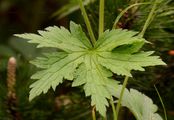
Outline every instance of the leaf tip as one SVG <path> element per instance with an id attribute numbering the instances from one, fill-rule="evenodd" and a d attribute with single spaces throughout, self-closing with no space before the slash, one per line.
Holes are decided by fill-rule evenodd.
<path id="1" fill-rule="evenodd" d="M 36 96 L 31 93 L 31 92 L 30 90 L 29 97 L 29 102 L 31 102 Z"/>

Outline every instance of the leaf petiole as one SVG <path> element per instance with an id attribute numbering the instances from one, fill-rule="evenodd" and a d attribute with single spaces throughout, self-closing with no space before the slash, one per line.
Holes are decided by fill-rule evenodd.
<path id="1" fill-rule="evenodd" d="M 113 114 L 113 119 L 116 120 L 117 118 L 116 110 L 113 100 L 111 98 L 110 103 L 112 108 Z"/>
<path id="2" fill-rule="evenodd" d="M 160 94 L 155 84 L 154 87 L 157 93 L 161 103 L 164 111 L 165 120 L 167 120 L 167 115 L 166 111 L 165 106 L 162 99 Z"/>
<path id="3" fill-rule="evenodd" d="M 124 91 L 126 87 L 129 77 L 127 75 L 124 80 L 123 84 L 120 95 L 117 105 L 116 110 L 116 117 L 117 115 L 116 120 L 118 120 L 118 116 L 121 105 L 121 102 L 123 97 Z"/>
<path id="4" fill-rule="evenodd" d="M 153 4 L 153 6 L 151 10 L 145 23 L 142 30 L 139 35 L 141 37 L 143 37 L 148 27 L 152 21 L 152 20 L 154 16 L 155 8 L 156 10 L 158 0 L 155 0 Z"/>
<path id="5" fill-rule="evenodd" d="M 105 0 L 100 0 L 100 4 L 99 13 L 99 36 L 103 33 L 104 29 L 104 4 Z"/>
<path id="6" fill-rule="evenodd" d="M 94 47 L 96 41 L 92 28 L 88 17 L 85 9 L 83 4 L 82 0 L 78 0 L 79 2 L 80 7 L 84 20 L 87 27 L 87 29 L 89 33 L 90 38 L 91 40 L 90 41 Z"/>
<path id="7" fill-rule="evenodd" d="M 130 9 L 136 6 L 148 4 L 152 4 L 152 2 L 145 2 L 141 3 L 136 3 L 131 5 L 126 8 L 116 17 L 113 27 L 113 29 L 118 27 L 117 26 L 117 25 L 122 16 Z"/>
<path id="8" fill-rule="evenodd" d="M 96 120 L 96 116 L 95 109 L 95 105 L 92 109 L 92 120 Z"/>

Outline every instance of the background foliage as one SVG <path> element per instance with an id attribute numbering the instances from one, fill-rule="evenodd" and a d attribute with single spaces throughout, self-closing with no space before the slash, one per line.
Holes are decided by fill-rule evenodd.
<path id="1" fill-rule="evenodd" d="M 57 88 L 55 93 L 51 89 L 48 94 L 39 96 L 31 102 L 28 101 L 29 86 L 33 81 L 29 78 L 36 70 L 36 68 L 27 62 L 32 59 L 43 51 L 48 51 L 48 49 L 35 49 L 35 46 L 27 43 L 18 38 L 13 37 L 14 33 L 35 32 L 39 29 L 43 29 L 48 26 L 53 25 L 63 26 L 67 27 L 70 20 L 82 24 L 84 31 L 86 28 L 78 8 L 72 9 L 78 4 L 73 0 L 12 0 L 1 0 L 0 3 L 0 73 L 0 119 L 5 120 L 12 119 L 13 116 L 10 112 L 7 103 L 7 86 L 6 79 L 7 69 L 6 69 L 8 58 L 11 56 L 15 56 L 18 63 L 16 77 L 17 82 L 16 85 L 16 90 L 18 102 L 18 106 L 13 108 L 20 113 L 21 119 L 28 120 L 69 120 L 78 120 L 82 119 L 87 120 L 91 120 L 90 101 L 86 100 L 84 94 L 80 88 L 71 88 L 68 81 Z M 174 65 L 174 57 L 171 53 L 174 43 L 173 37 L 174 25 L 174 2 L 171 0 L 160 0 L 160 5 L 159 5 L 153 20 L 145 35 L 145 38 L 152 43 L 144 47 L 145 50 L 152 49 L 156 50 L 156 54 L 160 55 L 163 60 L 169 65 L 165 67 L 154 67 L 149 68 L 144 72 L 133 73 L 135 77 L 129 81 L 129 87 L 133 87 L 144 92 L 153 99 L 153 100 L 159 107 L 161 115 L 163 115 L 162 107 L 156 92 L 154 89 L 153 84 L 157 84 L 157 86 L 166 106 L 167 112 L 170 120 L 174 120 L 174 94 L 170 91 L 174 91 L 174 73 L 173 69 Z M 118 25 L 121 28 L 137 30 L 137 31 L 141 30 L 148 13 L 151 9 L 151 5 L 144 5 L 135 7 L 127 12 L 122 18 Z M 154 0 L 107 0 L 105 8 L 105 28 L 110 29 L 112 26 L 117 15 L 125 8 L 131 4 L 138 2 L 148 2 Z M 95 33 L 98 34 L 98 0 L 92 0 L 92 4 L 85 5 Z M 131 115 L 128 110 L 124 109 L 120 112 L 124 115 L 119 118 L 125 120 L 128 118 L 130 119 Z M 115 76 L 117 79 L 122 80 L 122 76 Z M 65 13 L 64 17 L 59 17 Z M 110 118 L 110 109 L 108 112 Z M 88 4 L 90 0 L 86 0 Z M 64 10 L 60 9 L 64 6 Z"/>

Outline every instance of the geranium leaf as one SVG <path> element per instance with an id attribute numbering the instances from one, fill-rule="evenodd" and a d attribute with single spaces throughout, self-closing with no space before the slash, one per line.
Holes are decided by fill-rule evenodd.
<path id="1" fill-rule="evenodd" d="M 75 24 L 74 22 L 70 22 L 70 29 L 72 36 L 78 39 L 88 48 L 92 48 L 92 46 L 89 40 L 86 35 L 83 31 L 80 25 Z"/>
<path id="2" fill-rule="evenodd" d="M 41 69 L 30 78 L 35 79 L 39 79 L 30 86 L 31 89 L 29 98 L 30 100 L 42 93 L 46 93 L 51 87 L 55 90 L 57 85 L 63 82 L 64 79 L 73 80 L 72 87 L 83 85 L 86 96 L 91 96 L 91 105 L 96 107 L 96 109 L 101 115 L 106 116 L 106 108 L 108 105 L 108 99 L 112 99 L 113 93 L 111 90 L 117 91 L 119 85 L 118 81 L 112 79 L 112 73 L 131 76 L 131 70 L 138 70 L 143 71 L 145 66 L 166 65 L 156 56 L 151 56 L 152 52 L 144 52 L 139 50 L 143 45 L 145 43 L 145 39 L 136 36 L 137 32 L 119 29 L 108 31 L 110 30 L 105 31 L 101 36 L 93 47 L 83 31 L 82 30 L 81 26 L 71 22 L 70 25 L 70 32 L 66 29 L 62 27 L 50 27 L 46 28 L 46 31 L 39 31 L 39 35 L 33 34 L 29 34 L 15 35 L 30 40 L 29 42 L 38 44 L 38 47 L 50 47 L 57 48 L 60 52 L 48 53 L 44 53 L 44 57 L 39 57 L 30 62 Z"/>
<path id="3" fill-rule="evenodd" d="M 110 31 L 109 30 L 105 31 L 100 37 L 95 46 L 96 47 L 98 51 L 112 51 L 113 49 L 118 47 L 124 45 L 132 44 L 136 42 L 140 42 L 144 43 L 145 41 L 144 39 L 134 35 L 138 34 L 137 33 L 137 32 L 125 30 L 119 29 L 114 29 Z"/>
<path id="4" fill-rule="evenodd" d="M 106 106 L 108 106 L 108 101 L 106 100 L 111 98 L 111 95 L 107 87 L 108 82 L 112 80 L 108 78 L 112 76 L 112 73 L 105 68 L 102 67 L 98 62 L 95 54 L 90 54 L 85 56 L 84 62 L 77 71 L 76 73 L 76 77 L 73 83 L 73 86 L 76 86 L 84 84 L 84 88 L 86 95 L 87 96 L 91 96 L 91 103 L 92 107 L 94 105 L 96 106 L 96 110 L 100 112 L 104 117 L 106 113 Z"/>
<path id="5" fill-rule="evenodd" d="M 64 53 L 65 54 L 55 53 L 54 56 L 50 56 L 46 58 L 38 58 L 34 61 L 30 63 L 32 63 L 36 65 L 37 67 L 44 68 L 44 70 L 42 70 L 34 74 L 31 78 L 34 79 L 40 79 L 34 83 L 29 87 L 33 89 L 31 89 L 29 99 L 31 100 L 35 97 L 39 95 L 43 92 L 44 93 L 46 93 L 51 86 L 55 91 L 55 89 L 58 84 L 63 82 L 63 78 L 70 80 L 73 80 L 73 76 L 74 72 L 78 66 L 83 60 L 81 56 L 85 53 L 74 53 L 70 54 Z M 57 59 L 56 61 L 55 57 L 56 55 Z M 46 63 L 47 60 L 47 65 Z"/>
<path id="6" fill-rule="evenodd" d="M 134 89 L 130 89 L 130 92 L 127 88 L 124 92 L 123 97 L 121 102 L 122 106 L 124 106 L 128 108 L 129 108 L 129 110 L 133 113 L 137 120 L 163 120 L 160 115 L 156 113 L 158 108 L 155 104 L 153 104 L 152 100 L 150 98 Z M 121 86 L 115 91 L 114 92 L 111 88 L 110 90 L 111 90 L 113 95 L 118 98 L 120 97 L 121 90 L 122 86 Z"/>
<path id="7" fill-rule="evenodd" d="M 32 34 L 24 34 L 20 35 L 18 34 L 15 36 L 21 37 L 25 39 L 29 39 L 29 42 L 32 43 L 36 43 L 39 45 L 36 47 L 51 47 L 58 48 L 64 51 L 69 52 L 78 51 L 82 51 L 86 48 L 88 48 L 82 43 L 81 39 L 74 37 L 73 36 L 68 30 L 63 27 L 59 27 L 53 26 L 55 27 L 49 27 L 45 29 L 47 31 L 38 31 L 40 35 Z"/>
<path id="8" fill-rule="evenodd" d="M 165 65 L 165 63 L 160 60 L 158 56 L 149 56 L 154 52 L 140 52 L 133 54 L 129 54 L 129 50 L 127 54 L 125 50 L 125 53 L 114 51 L 116 52 L 100 52 L 99 55 L 98 59 L 101 65 L 102 65 L 109 69 L 115 73 L 119 75 L 122 75 L 131 76 L 131 70 L 135 70 L 144 71 L 144 68 L 142 67 L 150 66 L 161 65 Z"/>

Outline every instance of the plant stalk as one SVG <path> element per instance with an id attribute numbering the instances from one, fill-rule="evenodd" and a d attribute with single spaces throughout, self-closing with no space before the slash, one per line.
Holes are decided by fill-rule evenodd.
<path id="1" fill-rule="evenodd" d="M 85 9 L 83 4 L 82 0 L 78 0 L 79 2 L 80 7 L 84 20 L 87 27 L 87 29 L 89 33 L 90 38 L 91 40 L 90 41 L 94 47 L 96 41 L 92 28 L 88 17 Z"/>
<path id="2" fill-rule="evenodd" d="M 112 108 L 113 114 L 113 119 L 116 120 L 117 118 L 116 110 L 113 100 L 111 98 L 110 103 Z"/>
<path id="3" fill-rule="evenodd" d="M 162 99 L 160 94 L 155 84 L 154 87 L 157 93 L 161 103 L 164 111 L 164 114 L 165 120 L 167 120 L 167 115 L 166 111 L 165 106 Z"/>
<path id="4" fill-rule="evenodd" d="M 103 33 L 104 29 L 104 3 L 105 1 L 104 0 L 100 0 L 100 4 L 99 13 L 99 38 L 102 33 Z"/>
<path id="5" fill-rule="evenodd" d="M 117 115 L 116 120 L 118 120 L 118 116 L 121 105 L 122 98 L 123 98 L 124 91 L 126 87 L 129 77 L 127 75 L 124 80 L 123 85 L 121 90 L 120 97 L 117 104 L 116 109 L 116 117 Z"/>
<path id="6" fill-rule="evenodd" d="M 152 4 L 152 2 L 145 2 L 143 3 L 136 3 L 131 5 L 126 8 L 119 14 L 115 20 L 113 27 L 113 29 L 118 27 L 117 26 L 117 25 L 122 16 L 130 9 L 136 6 L 148 4 Z"/>
<path id="7" fill-rule="evenodd" d="M 159 0 L 155 0 L 154 4 L 153 5 L 152 10 L 151 10 L 145 23 L 142 30 L 139 35 L 141 37 L 143 37 L 145 33 L 145 32 L 147 29 L 152 20 L 153 16 L 154 13 L 157 5 L 157 1 Z M 119 100 L 117 105 L 116 110 L 117 119 L 115 120 L 118 120 L 118 116 L 121 104 L 122 99 L 124 92 L 125 89 L 129 78 L 130 77 L 126 76 L 123 83 L 122 90 L 121 91 Z M 115 23 L 117 24 L 117 22 L 118 22 L 120 18 L 124 13 L 121 13 L 120 15 L 121 16 L 117 18 Z M 125 10 L 127 11 L 128 9 L 128 8 L 124 10 L 123 12 L 125 12 Z"/>
<path id="8" fill-rule="evenodd" d="M 148 27 L 152 21 L 154 14 L 154 13 L 156 9 L 158 0 L 155 0 L 153 4 L 153 6 L 151 10 L 145 23 L 142 30 L 139 34 L 140 37 L 143 37 Z"/>
<path id="9" fill-rule="evenodd" d="M 92 120 L 96 120 L 95 107 L 95 105 L 92 109 Z"/>

